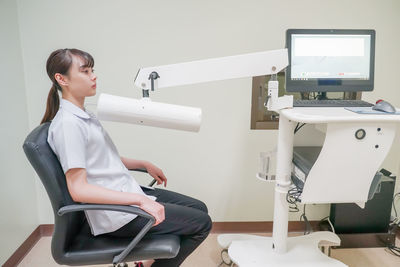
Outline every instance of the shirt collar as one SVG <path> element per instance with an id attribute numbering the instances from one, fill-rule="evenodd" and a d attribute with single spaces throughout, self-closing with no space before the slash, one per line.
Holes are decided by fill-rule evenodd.
<path id="1" fill-rule="evenodd" d="M 68 111 L 77 116 L 84 119 L 88 119 L 90 118 L 89 114 L 71 102 L 65 99 L 61 99 L 60 105 L 60 109 L 61 108 Z"/>

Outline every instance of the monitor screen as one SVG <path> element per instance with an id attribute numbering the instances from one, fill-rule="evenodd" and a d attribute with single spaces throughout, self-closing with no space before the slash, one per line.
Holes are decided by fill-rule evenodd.
<path id="1" fill-rule="evenodd" d="M 336 30 L 288 29 L 286 37 L 286 45 L 288 49 L 289 57 L 289 65 L 286 70 L 286 90 L 289 92 L 324 92 L 369 91 L 373 90 L 374 76 L 374 64 L 375 34 L 375 30 Z"/>

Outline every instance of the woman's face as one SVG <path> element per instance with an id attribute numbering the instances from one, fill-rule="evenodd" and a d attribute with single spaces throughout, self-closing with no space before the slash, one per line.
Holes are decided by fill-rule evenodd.
<path id="1" fill-rule="evenodd" d="M 96 93 L 96 81 L 97 77 L 94 73 L 92 67 L 84 67 L 85 64 L 82 58 L 77 56 L 73 56 L 73 61 L 68 74 L 65 77 L 67 83 L 67 87 L 70 94 L 77 98 L 80 98 L 90 96 L 94 96 Z"/>

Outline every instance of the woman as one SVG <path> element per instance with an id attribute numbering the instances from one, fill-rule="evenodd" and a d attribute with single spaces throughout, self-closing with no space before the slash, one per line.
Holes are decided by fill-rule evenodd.
<path id="1" fill-rule="evenodd" d="M 158 184 L 167 184 L 167 179 L 161 170 L 150 162 L 120 157 L 114 144 L 95 116 L 84 108 L 85 97 L 96 95 L 96 76 L 93 69 L 94 61 L 91 55 L 78 49 L 60 49 L 52 52 L 47 61 L 47 73 L 53 84 L 48 96 L 46 112 L 41 123 L 52 121 L 49 130 L 48 143 L 58 158 L 65 174 L 69 193 L 74 201 L 88 203 L 131 205 L 136 205 L 156 218 L 156 222 L 146 235 L 165 234 L 169 233 L 181 236 L 180 252 L 174 259 L 157 259 L 140 263 L 141 266 L 179 266 L 184 260 L 207 236 L 211 228 L 211 220 L 207 213 L 207 207 L 203 202 L 177 193 L 161 189 L 151 189 L 141 188 L 135 180 L 129 174 L 128 169 L 145 168 L 151 176 L 155 178 Z M 92 211 L 85 212 L 93 235 L 134 236 L 142 229 L 147 220 L 132 214 L 110 211 Z M 61 102 L 57 91 L 61 92 L 62 97 Z"/>

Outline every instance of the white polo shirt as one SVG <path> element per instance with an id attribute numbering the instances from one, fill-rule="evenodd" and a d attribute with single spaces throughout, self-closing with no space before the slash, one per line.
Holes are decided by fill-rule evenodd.
<path id="1" fill-rule="evenodd" d="M 65 174 L 70 168 L 85 168 L 86 170 L 88 183 L 98 185 L 110 189 L 118 191 L 145 194 L 139 185 L 131 176 L 129 172 L 122 162 L 115 146 L 107 133 L 103 128 L 94 114 L 86 110 L 85 111 L 74 104 L 64 99 L 60 100 L 60 108 L 50 125 L 48 135 L 48 143 L 58 158 Z M 136 215 L 120 212 L 110 211 L 91 210 L 85 212 L 93 235 L 97 235 L 115 231 L 138 216 Z M 152 195 L 147 197 L 155 199 Z"/>

